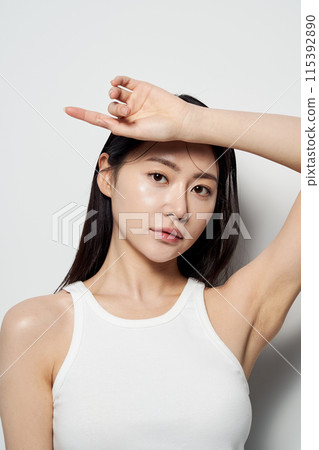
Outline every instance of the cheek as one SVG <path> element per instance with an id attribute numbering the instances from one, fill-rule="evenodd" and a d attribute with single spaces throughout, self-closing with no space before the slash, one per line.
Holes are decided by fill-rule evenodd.
<path id="1" fill-rule="evenodd" d="M 123 211 L 134 211 L 145 212 L 150 211 L 154 204 L 157 196 L 160 195 L 160 189 L 155 189 L 145 175 L 127 174 L 126 178 L 119 183 L 117 189 L 123 196 L 123 197 L 115 191 L 114 200 L 117 205 L 117 209 Z"/>
<path id="2" fill-rule="evenodd" d="M 138 230 L 148 230 L 151 225 L 152 220 L 151 213 L 154 209 L 155 203 L 154 194 L 152 193 L 152 189 L 149 189 L 145 181 L 138 180 L 135 175 L 135 182 L 132 175 L 129 182 L 128 180 L 122 180 L 122 182 L 117 184 L 117 192 L 113 192 L 112 199 L 112 212 L 114 225 L 119 229 L 121 236 L 126 236 L 131 239 L 141 239 Z M 133 233 L 135 229 L 138 233 Z"/>
<path id="3" fill-rule="evenodd" d="M 150 189 L 149 182 L 140 180 L 133 194 L 134 198 L 136 198 L 136 201 L 143 207 L 148 208 L 145 210 L 149 210 L 154 204 L 155 196 L 156 195 L 153 189 Z"/>

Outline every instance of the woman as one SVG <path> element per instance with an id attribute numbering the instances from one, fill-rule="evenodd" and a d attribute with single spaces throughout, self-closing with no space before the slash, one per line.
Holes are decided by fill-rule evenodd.
<path id="1" fill-rule="evenodd" d="M 300 119 L 296 117 L 210 109 L 190 96 L 175 96 L 153 85 L 124 76 L 117 76 L 111 83 L 109 113 L 115 117 L 72 107 L 65 109 L 69 115 L 106 128 L 112 132 L 100 156 L 93 182 L 87 217 L 76 258 L 59 291 L 53 294 L 25 300 L 10 309 L 3 320 L 1 332 L 1 414 L 7 448 L 60 449 L 243 449 L 251 426 L 251 407 L 247 381 L 259 353 L 279 331 L 292 304 L 300 290 L 300 192 L 279 234 L 258 257 L 229 277 L 227 272 L 237 239 L 231 219 L 238 211 L 235 156 L 232 147 L 264 157 L 300 172 Z"/>

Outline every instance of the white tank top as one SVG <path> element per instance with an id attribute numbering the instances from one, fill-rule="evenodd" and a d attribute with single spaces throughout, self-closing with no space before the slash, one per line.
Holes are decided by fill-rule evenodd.
<path id="1" fill-rule="evenodd" d="M 215 332 L 208 317 L 204 301 L 204 283 L 190 277 L 177 301 L 171 309 L 164 314 L 153 318 L 132 320 L 115 316 L 105 310 L 80 280 L 62 288 L 71 293 L 74 305 L 74 326 L 71 344 L 53 385 L 53 442 L 55 450 L 242 450 L 250 432 L 252 413 L 248 384 L 242 367 L 238 359 Z"/>

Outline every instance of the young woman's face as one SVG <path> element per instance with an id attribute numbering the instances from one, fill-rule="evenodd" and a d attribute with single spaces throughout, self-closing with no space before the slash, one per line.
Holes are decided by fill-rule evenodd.
<path id="1" fill-rule="evenodd" d="M 217 196 L 218 165 L 214 164 L 215 158 L 211 147 L 204 144 L 185 143 L 180 141 L 163 143 L 144 143 L 126 157 L 129 162 L 124 164 L 119 171 L 116 188 L 111 187 L 111 193 L 113 217 L 113 226 L 116 238 L 124 239 L 123 243 L 131 245 L 151 260 L 155 262 L 164 262 L 177 257 L 178 253 L 183 253 L 194 244 L 205 228 L 214 210 Z M 177 240 L 173 233 L 170 239 L 168 234 L 156 233 L 151 230 L 167 228 L 177 228 L 185 238 Z M 135 161 L 131 162 L 151 146 L 152 148 Z M 163 162 L 152 160 L 153 158 L 162 159 Z"/>

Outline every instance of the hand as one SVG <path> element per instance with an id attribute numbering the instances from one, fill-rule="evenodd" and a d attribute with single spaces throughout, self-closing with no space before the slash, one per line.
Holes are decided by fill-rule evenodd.
<path id="1" fill-rule="evenodd" d="M 72 117 L 85 121 L 91 124 L 109 129 L 113 134 L 143 140 L 165 141 L 184 140 L 183 126 L 189 114 L 191 105 L 178 97 L 156 86 L 146 82 L 133 79 L 126 76 L 117 76 L 111 81 L 112 87 L 109 92 L 110 98 L 118 100 L 109 104 L 108 108 L 108 112 L 116 118 L 104 114 L 75 107 L 69 107 L 65 108 L 65 112 Z M 129 89 L 130 91 L 123 89 L 119 86 Z"/>

